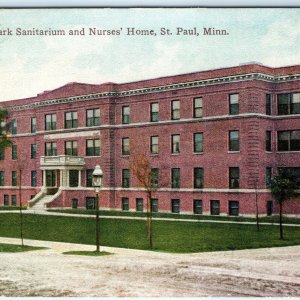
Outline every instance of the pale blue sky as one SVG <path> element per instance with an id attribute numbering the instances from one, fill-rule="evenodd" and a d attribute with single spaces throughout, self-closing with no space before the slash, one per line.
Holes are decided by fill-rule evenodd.
<path id="1" fill-rule="evenodd" d="M 300 8 L 238 9 L 182 9 L 168 8 L 170 9 L 52 9 L 0 10 L 0 30 L 10 28 L 14 32 L 15 28 L 30 29 L 34 28 L 45 29 L 73 29 L 95 27 L 102 29 L 123 29 L 120 36 L 31 36 L 0 36 L 0 74 L 1 90 L 0 101 L 29 97 L 46 90 L 50 90 L 71 82 L 101 83 L 110 81 L 117 82 L 125 82 L 229 66 L 252 61 L 257 61 L 270 66 L 278 66 L 300 64 Z M 190 28 L 197 27 L 201 34 L 203 27 L 213 27 L 217 29 L 226 29 L 230 34 L 226 36 L 176 36 L 176 27 Z M 158 34 L 161 27 L 169 28 L 173 32 L 173 36 L 128 36 L 124 34 L 128 26 L 143 29 L 154 29 Z"/>

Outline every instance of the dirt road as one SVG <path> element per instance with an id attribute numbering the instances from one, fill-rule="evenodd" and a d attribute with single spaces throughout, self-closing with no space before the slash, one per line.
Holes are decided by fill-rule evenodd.
<path id="1" fill-rule="evenodd" d="M 186 296 L 219 296 L 260 296 L 269 297 L 300 296 L 300 246 L 277 248 L 191 254 L 174 254 L 115 248 L 101 247 L 101 250 L 113 253 L 113 255 L 99 257 L 62 255 L 62 251 L 75 250 L 94 250 L 93 246 L 27 240 L 25 244 L 49 247 L 51 249 L 17 253 L 0 253 L 0 296 L 109 296 L 113 297 L 124 296 L 129 297 L 152 296 Z M 19 241 L 14 239 L 0 238 L 0 242 L 14 243 Z"/>

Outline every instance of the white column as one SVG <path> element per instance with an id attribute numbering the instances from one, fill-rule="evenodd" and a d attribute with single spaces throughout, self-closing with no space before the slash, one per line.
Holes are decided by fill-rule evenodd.
<path id="1" fill-rule="evenodd" d="M 78 187 L 81 187 L 81 170 L 78 170 Z"/>
<path id="2" fill-rule="evenodd" d="M 62 174 L 63 178 L 62 183 L 63 187 L 66 187 L 67 185 L 67 171 L 66 170 L 62 170 Z"/>
<path id="3" fill-rule="evenodd" d="M 63 170 L 60 169 L 59 171 L 60 173 L 60 188 L 63 187 Z"/>
<path id="4" fill-rule="evenodd" d="M 46 187 L 46 170 L 43 170 L 43 187 Z"/>

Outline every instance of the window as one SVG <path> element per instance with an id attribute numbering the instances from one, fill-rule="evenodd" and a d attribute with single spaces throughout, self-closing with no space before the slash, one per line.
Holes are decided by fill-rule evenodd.
<path id="1" fill-rule="evenodd" d="M 76 156 L 78 155 L 77 146 L 77 141 L 66 141 L 65 144 L 65 155 Z"/>
<path id="2" fill-rule="evenodd" d="M 12 171 L 12 186 L 17 186 L 17 171 Z"/>
<path id="3" fill-rule="evenodd" d="M 0 160 L 5 160 L 5 148 L 4 148 L 0 150 Z"/>
<path id="4" fill-rule="evenodd" d="M 9 204 L 9 195 L 6 195 L 5 193 L 4 198 L 4 206 L 8 206 Z"/>
<path id="5" fill-rule="evenodd" d="M 195 189 L 199 188 L 203 188 L 203 168 L 194 168 L 194 187 Z"/>
<path id="6" fill-rule="evenodd" d="M 150 139 L 150 150 L 151 154 L 158 154 L 158 136 L 151 136 Z"/>
<path id="7" fill-rule="evenodd" d="M 129 188 L 130 186 L 130 173 L 129 169 L 122 169 L 122 187 L 125 188 Z"/>
<path id="8" fill-rule="evenodd" d="M 31 144 L 31 159 L 36 159 L 36 154 L 37 148 L 36 144 Z"/>
<path id="9" fill-rule="evenodd" d="M 239 188 L 239 168 L 237 167 L 230 167 L 229 170 L 229 187 L 230 189 L 234 189 Z"/>
<path id="10" fill-rule="evenodd" d="M 211 215 L 219 215 L 220 213 L 220 201 L 218 200 L 211 200 L 210 203 Z"/>
<path id="11" fill-rule="evenodd" d="M 180 200 L 178 199 L 172 199 L 171 202 L 171 212 L 174 213 L 180 213 Z"/>
<path id="12" fill-rule="evenodd" d="M 279 94 L 277 100 L 278 98 L 278 115 L 298 114 L 300 114 L 300 93 L 291 93 L 287 94 Z"/>
<path id="13" fill-rule="evenodd" d="M 86 172 L 86 187 L 92 187 L 93 185 L 92 181 L 93 175 L 93 171 L 95 170 L 91 169 L 87 169 Z"/>
<path id="14" fill-rule="evenodd" d="M 72 209 L 77 209 L 78 207 L 78 199 L 77 198 L 73 198 L 72 201 Z"/>
<path id="15" fill-rule="evenodd" d="M 87 140 L 86 143 L 86 156 L 100 156 L 100 140 L 98 139 L 94 139 L 96 140 Z"/>
<path id="16" fill-rule="evenodd" d="M 292 131 L 279 131 L 278 134 L 278 151 L 300 151 L 300 130 L 296 130 Z"/>
<path id="17" fill-rule="evenodd" d="M 287 176 L 290 177 L 292 177 L 295 181 L 298 189 L 300 189 L 300 167 L 281 167 L 279 168 L 278 169 L 278 173 L 282 173 Z"/>
<path id="18" fill-rule="evenodd" d="M 267 201 L 267 216 L 271 216 L 273 213 L 273 202 L 271 201 Z"/>
<path id="19" fill-rule="evenodd" d="M 33 117 L 31 119 L 31 133 L 36 133 L 36 119 L 37 118 Z"/>
<path id="20" fill-rule="evenodd" d="M 95 209 L 95 205 L 96 201 L 95 197 L 86 197 L 86 209 Z"/>
<path id="21" fill-rule="evenodd" d="M 266 149 L 265 150 L 269 152 L 273 151 L 272 150 L 271 143 L 271 131 L 266 131 L 266 147 L 265 145 Z"/>
<path id="22" fill-rule="evenodd" d="M 172 152 L 173 154 L 180 153 L 180 135 L 176 134 L 177 135 L 172 135 Z"/>
<path id="23" fill-rule="evenodd" d="M 159 120 L 159 103 L 151 103 L 150 106 L 150 121 L 153 122 L 158 122 Z"/>
<path id="24" fill-rule="evenodd" d="M 56 114 L 48 114 L 46 115 L 45 116 L 45 130 L 56 130 Z"/>
<path id="25" fill-rule="evenodd" d="M 86 111 L 86 126 L 88 127 L 95 126 L 99 126 L 100 124 L 100 109 L 90 109 Z"/>
<path id="26" fill-rule="evenodd" d="M 271 94 L 266 94 L 266 115 L 271 115 Z"/>
<path id="27" fill-rule="evenodd" d="M 203 133 L 194 133 L 194 153 L 202 153 L 203 151 Z"/>
<path id="28" fill-rule="evenodd" d="M 4 171 L 0 171 L 0 186 L 4 186 Z"/>
<path id="29" fill-rule="evenodd" d="M 11 122 L 11 133 L 12 135 L 16 135 L 17 133 L 17 120 L 15 119 L 14 118 Z"/>
<path id="30" fill-rule="evenodd" d="M 236 131 L 229 131 L 229 151 L 239 151 L 240 147 L 239 146 L 239 131 L 235 130 Z"/>
<path id="31" fill-rule="evenodd" d="M 12 160 L 17 160 L 17 146 L 18 145 L 14 144 L 12 146 Z"/>
<path id="32" fill-rule="evenodd" d="M 229 215 L 232 216 L 238 216 L 239 214 L 239 202 L 237 201 L 229 201 Z"/>
<path id="33" fill-rule="evenodd" d="M 272 176 L 272 167 L 266 167 L 266 178 L 265 176 L 266 182 L 266 187 L 270 187 L 269 186 L 271 182 Z"/>
<path id="34" fill-rule="evenodd" d="M 32 172 L 31 170 L 31 185 L 32 187 L 36 187 L 37 185 L 37 173 L 34 169 Z"/>
<path id="35" fill-rule="evenodd" d="M 122 155 L 129 155 L 130 153 L 130 149 L 129 138 L 122 138 Z"/>
<path id="36" fill-rule="evenodd" d="M 194 199 L 193 202 L 193 210 L 194 214 L 202 214 L 203 210 L 202 205 L 202 200 L 196 199 Z"/>
<path id="37" fill-rule="evenodd" d="M 45 156 L 56 156 L 57 154 L 57 146 L 55 142 L 48 142 L 46 143 L 45 144 Z"/>
<path id="38" fill-rule="evenodd" d="M 143 212 L 143 198 L 136 198 L 136 211 L 141 212 Z"/>
<path id="39" fill-rule="evenodd" d="M 130 122 L 130 107 L 128 106 L 123 106 L 122 109 L 122 124 L 129 124 Z"/>
<path id="40" fill-rule="evenodd" d="M 69 170 L 69 186 L 72 187 L 78 187 L 79 183 L 79 171 L 77 170 Z"/>
<path id="41" fill-rule="evenodd" d="M 159 168 L 151 168 L 151 175 L 150 173 L 151 179 L 151 183 L 152 187 L 158 187 L 159 185 Z"/>
<path id="42" fill-rule="evenodd" d="M 129 198 L 125 197 L 122 197 L 122 210 L 124 211 L 128 211 L 129 209 Z"/>
<path id="43" fill-rule="evenodd" d="M 71 128 L 77 128 L 78 126 L 78 116 L 77 112 L 66 112 L 65 115 L 65 127 L 66 129 Z"/>
<path id="44" fill-rule="evenodd" d="M 11 204 L 12 206 L 16 206 L 17 204 L 17 200 L 16 195 L 11 195 Z"/>
<path id="45" fill-rule="evenodd" d="M 203 115 L 202 98 L 202 97 L 198 98 L 194 98 L 193 107 L 193 117 L 196 118 L 201 118 Z"/>
<path id="46" fill-rule="evenodd" d="M 180 119 L 180 101 L 178 100 L 173 100 L 171 106 L 172 104 L 171 110 L 172 108 L 171 117 L 172 120 L 176 120 Z"/>
<path id="47" fill-rule="evenodd" d="M 239 95 L 237 94 L 233 94 L 229 95 L 229 113 L 230 115 L 234 115 L 239 114 Z"/>
<path id="48" fill-rule="evenodd" d="M 151 199 L 151 212 L 155 212 L 154 213 L 158 212 L 158 199 Z"/>
<path id="49" fill-rule="evenodd" d="M 180 168 L 172 168 L 171 171 L 171 184 L 172 188 L 180 188 Z"/>

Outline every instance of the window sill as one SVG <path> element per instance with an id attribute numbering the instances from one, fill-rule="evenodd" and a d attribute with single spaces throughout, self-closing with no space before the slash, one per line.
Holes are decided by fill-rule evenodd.
<path id="1" fill-rule="evenodd" d="M 151 152 L 150 157 L 158 157 L 158 153 L 154 153 L 156 154 L 152 153 Z"/>
<path id="2" fill-rule="evenodd" d="M 180 155 L 180 151 L 179 153 L 171 153 L 172 156 L 176 156 Z"/>
<path id="3" fill-rule="evenodd" d="M 240 153 L 240 151 L 228 151 L 229 154 L 235 154 Z"/>
<path id="4" fill-rule="evenodd" d="M 193 152 L 194 155 L 203 155 L 205 153 L 201 152 Z"/>
<path id="5" fill-rule="evenodd" d="M 295 153 L 299 154 L 300 150 L 297 151 L 295 150 L 291 151 L 276 151 L 276 153 L 280 154 L 283 153 L 287 153 L 285 154 L 291 153 Z"/>

